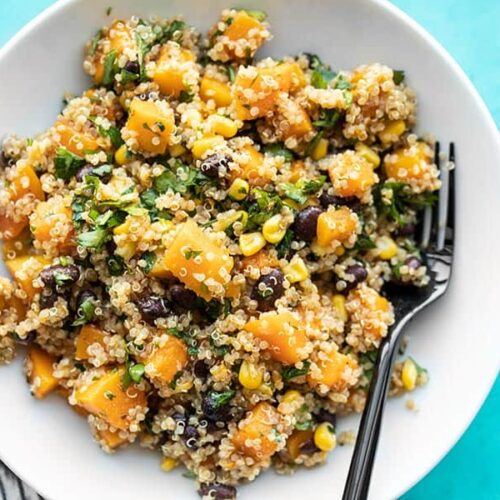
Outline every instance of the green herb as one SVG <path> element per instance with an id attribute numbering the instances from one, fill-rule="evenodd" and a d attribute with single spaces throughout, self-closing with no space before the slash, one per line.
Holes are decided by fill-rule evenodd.
<path id="1" fill-rule="evenodd" d="M 136 363 L 138 364 L 131 365 L 129 366 L 128 371 L 129 374 L 131 378 L 135 383 L 139 383 L 142 379 L 144 375 L 145 371 L 145 365 L 141 363 Z"/>
<path id="2" fill-rule="evenodd" d="M 31 138 L 27 138 L 26 141 L 26 143 L 29 148 L 30 145 L 31 147 L 33 143 L 33 139 Z"/>
<path id="3" fill-rule="evenodd" d="M 265 21 L 267 18 L 267 14 L 263 11 L 259 10 L 247 9 L 241 9 L 245 12 L 250 16 L 261 22 Z"/>
<path id="4" fill-rule="evenodd" d="M 102 32 L 100 29 L 95 36 L 93 38 L 90 44 L 89 50 L 88 53 L 90 56 L 94 56 L 97 50 L 98 44 L 102 37 Z"/>
<path id="5" fill-rule="evenodd" d="M 317 55 L 313 55 L 311 58 L 310 66 L 312 70 L 311 79 L 311 85 L 319 89 L 326 89 L 331 81 L 336 75 L 329 65 L 323 63 Z"/>
<path id="6" fill-rule="evenodd" d="M 96 303 L 93 297 L 88 297 L 80 304 L 77 310 L 77 319 L 73 322 L 72 326 L 80 326 L 88 323 L 93 320 L 96 306 Z"/>
<path id="7" fill-rule="evenodd" d="M 199 170 L 182 164 L 183 163 L 178 162 L 175 167 L 175 171 L 169 170 L 164 171 L 160 176 L 156 177 L 153 184 L 155 189 L 158 193 L 162 194 L 170 190 L 183 194 L 192 191 L 196 192 L 196 189 L 208 181 L 207 177 L 202 174 Z"/>
<path id="8" fill-rule="evenodd" d="M 424 373 L 427 373 L 427 369 L 418 364 L 412 357 L 409 357 L 409 358 L 415 365 L 417 371 L 417 375 L 420 375 Z"/>
<path id="9" fill-rule="evenodd" d="M 333 109 L 321 109 L 319 116 L 319 119 L 314 121 L 313 124 L 316 127 L 322 129 L 331 129 L 337 124 L 341 117 L 341 113 L 337 110 Z M 311 152 L 315 148 L 311 147 Z M 314 147 L 317 145 L 315 143 Z"/>
<path id="10" fill-rule="evenodd" d="M 289 253 L 291 249 L 291 245 L 293 241 L 294 235 L 293 231 L 291 229 L 287 229 L 284 237 L 275 247 L 279 259 L 286 257 Z"/>
<path id="11" fill-rule="evenodd" d="M 372 364 L 374 364 L 376 361 L 378 353 L 378 349 L 373 349 L 373 350 L 365 352 L 366 353 L 359 353 L 358 357 L 361 365 Z"/>
<path id="12" fill-rule="evenodd" d="M 146 54 L 149 52 L 150 48 L 148 45 L 140 35 L 140 34 L 136 32 L 135 37 L 136 43 L 138 50 L 138 61 L 140 68 L 139 77 L 141 81 L 147 80 L 146 71 L 144 61 Z"/>
<path id="13" fill-rule="evenodd" d="M 156 200 L 159 195 L 154 189 L 149 189 L 140 194 L 140 198 L 142 206 L 148 210 L 156 208 Z"/>
<path id="14" fill-rule="evenodd" d="M 219 408 L 225 405 L 235 397 L 236 391 L 234 390 L 226 390 L 228 391 L 221 392 L 209 391 L 208 396 L 211 400 L 215 409 Z"/>
<path id="15" fill-rule="evenodd" d="M 107 175 L 111 174 L 113 168 L 110 164 L 105 164 L 98 167 L 94 168 L 93 168 L 90 175 L 92 176 L 96 176 L 100 178 L 107 176 Z"/>
<path id="16" fill-rule="evenodd" d="M 54 161 L 56 177 L 68 181 L 83 167 L 85 163 L 84 159 L 72 153 L 63 147 L 59 147 L 56 152 L 56 156 Z"/>
<path id="17" fill-rule="evenodd" d="M 109 138 L 112 145 L 115 149 L 118 149 L 122 144 L 123 146 L 124 142 L 122 138 L 121 133 L 119 129 L 115 127 L 110 127 L 110 128 L 106 130 L 106 134 Z"/>
<path id="18" fill-rule="evenodd" d="M 108 6 L 106 10 L 106 14 L 108 17 L 111 13 L 113 9 L 111 6 Z"/>
<path id="19" fill-rule="evenodd" d="M 185 22 L 178 20 L 174 20 L 168 24 L 162 31 L 156 43 L 162 44 L 169 40 L 178 41 L 182 35 L 182 31 L 186 28 Z"/>
<path id="20" fill-rule="evenodd" d="M 123 275 L 124 269 L 125 268 L 124 264 L 124 260 L 121 256 L 117 255 L 110 255 L 106 260 L 106 264 L 109 272 L 111 276 L 119 276 Z"/>
<path id="21" fill-rule="evenodd" d="M 298 422 L 295 424 L 295 428 L 298 430 L 302 431 L 311 430 L 313 427 L 313 421 L 311 420 L 303 422 Z"/>
<path id="22" fill-rule="evenodd" d="M 232 65 L 227 65 L 225 67 L 229 81 L 232 83 L 234 83 L 236 76 L 234 68 Z"/>
<path id="23" fill-rule="evenodd" d="M 74 227 L 77 229 L 81 228 L 84 222 L 83 214 L 85 211 L 86 198 L 79 196 L 74 196 L 71 207 L 72 209 L 72 218 Z"/>
<path id="24" fill-rule="evenodd" d="M 305 375 L 308 373 L 310 365 L 310 361 L 304 361 L 303 363 L 304 367 L 300 369 L 293 367 L 285 367 L 282 371 L 282 375 L 283 381 L 287 382 L 294 378 Z"/>
<path id="25" fill-rule="evenodd" d="M 375 243 L 373 242 L 369 236 L 363 233 L 361 233 L 358 237 L 356 241 L 355 248 L 358 251 L 364 251 L 372 249 L 376 247 Z"/>
<path id="26" fill-rule="evenodd" d="M 77 241 L 80 246 L 87 248 L 100 249 L 108 238 L 109 234 L 107 230 L 102 228 L 97 228 L 97 229 L 82 233 L 77 237 Z"/>
<path id="27" fill-rule="evenodd" d="M 153 268 L 157 259 L 157 255 L 153 252 L 146 252 L 141 256 L 141 260 L 143 260 L 146 262 L 146 266 L 143 269 L 145 274 L 149 274 Z"/>
<path id="28" fill-rule="evenodd" d="M 286 162 L 292 162 L 294 159 L 294 154 L 291 150 L 287 149 L 284 145 L 280 143 L 275 143 L 277 144 L 272 144 L 265 147 L 264 151 L 274 156 L 283 156 Z"/>
<path id="29" fill-rule="evenodd" d="M 279 187 L 283 192 L 285 196 L 293 200 L 302 205 L 308 200 L 309 195 L 314 194 L 320 190 L 324 184 L 326 180 L 326 176 L 321 176 L 317 179 L 311 180 L 306 180 L 300 179 L 296 184 L 288 183 L 284 183 Z"/>
<path id="30" fill-rule="evenodd" d="M 306 156 L 310 156 L 319 143 L 322 138 L 324 134 L 324 130 L 320 130 L 316 135 L 310 143 L 308 144 L 305 152 Z"/>
<path id="31" fill-rule="evenodd" d="M 182 103 L 189 103 L 193 101 L 195 93 L 191 90 L 182 90 L 179 95 L 179 101 Z"/>
<path id="32" fill-rule="evenodd" d="M 281 199 L 276 193 L 267 191 L 260 188 L 255 188 L 251 190 L 251 196 L 244 202 L 248 212 L 247 230 L 251 230 L 259 227 L 272 216 L 280 211 L 283 206 L 283 203 Z"/>
<path id="33" fill-rule="evenodd" d="M 182 476 L 188 479 L 196 479 L 197 477 L 197 475 L 193 472 L 191 471 L 187 471 L 183 473 Z"/>
<path id="34" fill-rule="evenodd" d="M 116 396 L 110 391 L 105 391 L 104 393 L 104 397 L 109 400 L 113 400 Z"/>
<path id="35" fill-rule="evenodd" d="M 352 88 L 352 84 L 346 79 L 344 75 L 340 74 L 336 77 L 334 84 L 334 88 L 336 89 L 343 90 L 349 90 Z"/>
<path id="36" fill-rule="evenodd" d="M 54 277 L 56 285 L 56 286 L 60 287 L 65 285 L 68 281 L 72 281 L 73 280 L 71 276 L 62 271 L 59 271 L 54 273 Z"/>
<path id="37" fill-rule="evenodd" d="M 140 74 L 130 72 L 125 69 L 121 69 L 120 74 L 119 72 L 120 77 L 119 82 L 123 85 L 133 82 L 140 78 Z"/>
<path id="38" fill-rule="evenodd" d="M 104 69 L 103 73 L 102 84 L 106 86 L 110 85 L 113 83 L 116 70 L 115 68 L 115 64 L 117 56 L 117 51 L 114 49 L 107 53 L 104 60 Z"/>
<path id="39" fill-rule="evenodd" d="M 399 85 L 404 82 L 405 78 L 405 74 L 404 70 L 393 70 L 393 82 L 397 85 Z"/>
<path id="40" fill-rule="evenodd" d="M 186 260 L 190 260 L 192 257 L 193 259 L 202 254 L 202 251 L 200 250 L 194 250 L 190 249 L 184 252 L 184 256 Z"/>
<path id="41" fill-rule="evenodd" d="M 177 371 L 172 381 L 170 382 L 169 387 L 173 390 L 175 390 L 179 379 L 182 375 L 183 372 L 181 371 Z"/>

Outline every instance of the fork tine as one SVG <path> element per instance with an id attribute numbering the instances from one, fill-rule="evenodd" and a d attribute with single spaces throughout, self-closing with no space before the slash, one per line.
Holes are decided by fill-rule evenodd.
<path id="1" fill-rule="evenodd" d="M 449 199 L 448 208 L 447 233 L 446 238 L 452 241 L 454 236 L 455 224 L 455 157 L 455 145 L 452 141 L 449 146 L 448 164 L 449 168 Z"/>
<path id="2" fill-rule="evenodd" d="M 423 219 L 422 222 L 421 245 L 420 245 L 423 250 L 426 250 L 429 246 L 433 230 L 433 226 L 438 226 L 437 221 L 433 221 L 433 208 L 429 206 L 424 209 Z M 437 166 L 439 171 L 440 167 L 440 144 L 437 140 L 434 147 L 435 148 L 434 157 L 434 162 Z"/>

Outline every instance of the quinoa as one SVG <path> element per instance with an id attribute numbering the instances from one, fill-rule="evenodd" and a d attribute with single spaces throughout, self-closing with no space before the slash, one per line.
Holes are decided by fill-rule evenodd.
<path id="1" fill-rule="evenodd" d="M 8 137 L 2 145 L 0 179 L 0 230 L 4 260 L 12 279 L 0 278 L 0 362 L 8 363 L 15 357 L 17 344 L 28 344 L 25 370 L 31 392 L 40 400 L 55 390 L 88 421 L 92 438 L 108 453 L 135 441 L 163 456 L 164 471 L 182 463 L 197 479 L 200 497 L 224 498 L 236 495 L 235 485 L 253 479 L 270 466 L 285 474 L 322 463 L 335 446 L 353 442 L 353 432 L 337 432 L 336 417 L 363 410 L 378 347 L 394 322 L 393 306 L 384 296 L 384 283 L 424 287 L 430 279 L 415 243 L 415 227 L 440 186 L 431 140 L 414 134 L 416 97 L 399 72 L 378 63 L 335 72 L 316 55 L 300 54 L 279 59 L 255 59 L 259 47 L 272 36 L 264 12 L 227 9 L 205 38 L 182 19 L 114 20 L 86 44 L 83 67 L 94 83 L 79 96 L 65 96 L 65 108 L 46 131 L 32 138 Z M 401 395 L 427 383 L 428 373 L 410 358 L 395 365 L 390 395 Z"/>

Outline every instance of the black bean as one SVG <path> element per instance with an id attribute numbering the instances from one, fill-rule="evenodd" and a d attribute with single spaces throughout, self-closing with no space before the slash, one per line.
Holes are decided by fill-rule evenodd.
<path id="1" fill-rule="evenodd" d="M 218 393 L 210 392 L 204 396 L 202 400 L 202 410 L 204 415 L 207 420 L 214 422 L 220 421 L 222 422 L 226 421 L 229 417 L 230 408 L 229 401 L 221 405 L 217 399 Z"/>
<path id="2" fill-rule="evenodd" d="M 320 215 L 323 211 L 320 207 L 314 206 L 310 206 L 300 211 L 296 217 L 293 226 L 294 233 L 297 239 L 307 242 L 311 242 L 316 237 L 317 227 L 317 222 Z"/>
<path id="3" fill-rule="evenodd" d="M 354 280 L 352 281 L 346 281 L 346 286 L 343 291 L 348 291 L 352 289 L 362 282 L 366 280 L 368 273 L 366 269 L 361 264 L 357 263 L 346 267 L 345 274 L 353 276 Z"/>
<path id="4" fill-rule="evenodd" d="M 70 264 L 65 266 L 60 264 L 55 265 L 44 268 L 41 272 L 40 276 L 44 284 L 52 289 L 61 289 L 69 286 L 75 283 L 80 278 L 80 270 L 76 265 Z"/>
<path id="5" fill-rule="evenodd" d="M 402 226 L 399 226 L 396 230 L 394 234 L 398 237 L 407 237 L 412 236 L 415 232 L 416 229 L 415 224 L 411 223 L 407 223 Z"/>
<path id="6" fill-rule="evenodd" d="M 200 485 L 198 492 L 201 497 L 205 497 L 210 498 L 214 500 L 232 500 L 236 499 L 237 492 L 235 487 L 229 485 L 225 485 L 220 483 L 205 483 Z"/>
<path id="7" fill-rule="evenodd" d="M 139 74 L 140 70 L 140 66 L 138 61 L 136 60 L 134 61 L 129 61 L 125 64 L 124 69 L 130 73 L 137 74 Z"/>
<path id="8" fill-rule="evenodd" d="M 173 304 L 177 309 L 181 311 L 192 310 L 196 308 L 197 296 L 194 292 L 188 289 L 184 285 L 178 284 L 174 284 L 169 288 L 170 299 Z"/>
<path id="9" fill-rule="evenodd" d="M 202 360 L 199 360 L 195 362 L 193 369 L 195 376 L 200 379 L 204 380 L 208 377 L 210 373 L 210 369 L 206 362 Z"/>
<path id="10" fill-rule="evenodd" d="M 200 169 L 202 173 L 208 177 L 218 179 L 223 178 L 226 173 L 227 174 L 229 162 L 233 160 L 227 155 L 220 153 L 215 153 L 204 160 L 201 164 Z"/>
<path id="11" fill-rule="evenodd" d="M 198 448 L 197 443 L 197 441 L 199 437 L 199 433 L 195 426 L 191 425 L 187 425 L 184 429 L 184 431 L 182 435 L 184 440 L 186 443 L 187 448 L 192 449 L 196 449 Z"/>
<path id="12" fill-rule="evenodd" d="M 58 294 L 51 290 L 47 292 L 46 294 L 47 290 L 42 290 L 39 300 L 40 307 L 41 309 L 45 309 L 53 307 L 58 298 Z"/>
<path id="13" fill-rule="evenodd" d="M 314 439 L 312 437 L 308 439 L 300 446 L 300 452 L 307 455 L 311 455 L 319 451 L 320 451 L 316 446 L 314 442 Z"/>
<path id="14" fill-rule="evenodd" d="M 267 274 L 262 276 L 253 287 L 251 295 L 252 299 L 257 301 L 259 310 L 264 311 L 270 311 L 274 306 L 275 301 L 283 295 L 284 291 L 283 282 L 284 284 L 284 276 L 281 270 L 277 269 L 273 269 Z"/>
<path id="15" fill-rule="evenodd" d="M 166 299 L 156 296 L 151 295 L 141 298 L 136 301 L 136 304 L 143 318 L 150 322 L 154 322 L 154 320 L 167 317 L 171 311 L 169 304 Z"/>
<path id="16" fill-rule="evenodd" d="M 336 415 L 324 409 L 321 409 L 316 416 L 316 421 L 319 423 L 327 422 L 327 423 L 331 424 L 334 429 L 336 428 L 337 420 L 337 419 Z"/>
<path id="17" fill-rule="evenodd" d="M 86 164 L 81 168 L 78 171 L 75 176 L 75 177 L 78 182 L 82 182 L 84 181 L 86 176 L 91 175 L 93 170 L 94 170 L 94 166 L 90 164 Z"/>
<path id="18" fill-rule="evenodd" d="M 23 338 L 19 337 L 16 333 L 13 334 L 16 341 L 17 342 L 22 345 L 27 345 L 31 343 L 35 340 L 36 336 L 36 332 L 35 331 L 31 331 Z"/>
<path id="19" fill-rule="evenodd" d="M 414 256 L 409 256 L 403 263 L 411 269 L 416 270 L 420 267 L 422 266 L 422 262 L 418 257 Z"/>
<path id="20" fill-rule="evenodd" d="M 359 198 L 353 197 L 343 197 L 332 195 L 325 191 L 323 191 L 319 198 L 320 203 L 322 207 L 326 209 L 331 205 L 338 206 L 345 206 L 354 210 L 359 210 L 360 206 Z"/>
<path id="21" fill-rule="evenodd" d="M 96 303 L 98 299 L 96 293 L 91 290 L 87 289 L 85 289 L 80 292 L 77 299 L 77 307 L 80 307 L 81 304 L 90 299 L 94 301 Z"/>

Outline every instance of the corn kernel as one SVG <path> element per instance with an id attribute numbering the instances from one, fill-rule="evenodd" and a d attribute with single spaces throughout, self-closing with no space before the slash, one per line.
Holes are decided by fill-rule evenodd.
<path id="1" fill-rule="evenodd" d="M 245 360 L 244 360 L 241 365 L 239 372 L 239 381 L 241 385 L 247 389 L 253 390 L 259 388 L 262 382 L 263 377 L 261 371 L 258 366 Z"/>
<path id="2" fill-rule="evenodd" d="M 384 260 L 389 260 L 393 258 L 397 254 L 398 250 L 398 246 L 393 239 L 387 236 L 382 236 L 377 239 L 376 244 L 376 252 L 379 257 Z"/>
<path id="3" fill-rule="evenodd" d="M 284 395 L 281 401 L 281 403 L 290 404 L 297 402 L 302 396 L 300 392 L 296 390 L 288 390 Z"/>
<path id="4" fill-rule="evenodd" d="M 181 144 L 174 144 L 168 148 L 169 153 L 172 157 L 176 158 L 180 156 L 186 152 L 186 148 Z"/>
<path id="5" fill-rule="evenodd" d="M 215 135 L 217 136 L 203 138 L 198 140 L 194 142 L 192 149 L 192 153 L 195 158 L 200 159 L 204 156 L 207 151 L 211 150 L 220 145 L 224 144 L 225 141 L 223 137 L 219 135 Z"/>
<path id="6" fill-rule="evenodd" d="M 335 431 L 333 427 L 330 423 L 324 422 L 317 427 L 314 433 L 314 442 L 317 448 L 321 450 L 326 452 L 330 451 L 334 449 L 336 445 L 336 438 Z"/>
<path id="7" fill-rule="evenodd" d="M 247 233 L 240 236 L 239 241 L 239 245 L 240 249 L 244 256 L 250 256 L 255 254 L 263 248 L 267 243 L 262 233 L 258 232 L 254 232 L 252 233 Z"/>
<path id="8" fill-rule="evenodd" d="M 360 155 L 364 158 L 376 168 L 380 165 L 380 156 L 371 148 L 362 143 L 356 143 L 355 149 L 359 155 Z"/>
<path id="9" fill-rule="evenodd" d="M 231 210 L 222 214 L 214 224 L 212 228 L 216 231 L 224 231 L 235 223 L 235 222 L 240 221 L 243 227 L 245 227 L 248 220 L 248 212 L 241 210 L 235 211 Z"/>
<path id="10" fill-rule="evenodd" d="M 383 131 L 378 134 L 379 138 L 384 145 L 386 145 L 396 141 L 406 130 L 406 123 L 402 120 L 395 121 L 390 121 L 385 127 Z"/>
<path id="11" fill-rule="evenodd" d="M 340 256 L 344 255 L 346 251 L 345 248 L 346 247 L 340 246 L 336 248 L 334 252 L 336 256 Z"/>
<path id="12" fill-rule="evenodd" d="M 401 374 L 401 378 L 403 385 L 408 391 L 412 391 L 415 388 L 418 374 L 417 368 L 415 362 L 411 358 L 407 358 L 404 363 Z"/>
<path id="13" fill-rule="evenodd" d="M 193 381 L 191 380 L 187 380 L 182 382 L 177 382 L 175 386 L 175 391 L 176 393 L 189 391 L 193 386 Z"/>
<path id="14" fill-rule="evenodd" d="M 286 227 L 283 223 L 283 218 L 279 213 L 270 218 L 263 224 L 262 231 L 264 237 L 269 243 L 276 244 L 280 242 L 284 237 L 286 233 Z"/>
<path id="15" fill-rule="evenodd" d="M 340 294 L 335 294 L 332 298 L 332 302 L 335 309 L 338 314 L 339 318 L 345 323 L 348 319 L 348 314 L 346 309 L 345 304 L 346 301 L 344 296 Z"/>
<path id="16" fill-rule="evenodd" d="M 293 209 L 298 211 L 301 210 L 302 206 L 302 205 L 297 202 L 296 201 L 289 198 L 285 198 L 283 201 L 284 204 Z"/>
<path id="17" fill-rule="evenodd" d="M 122 144 L 115 153 L 114 157 L 117 164 L 121 166 L 126 164 L 128 160 L 129 156 L 128 149 L 127 151 L 127 146 L 124 144 Z"/>
<path id="18" fill-rule="evenodd" d="M 162 462 L 161 465 L 161 469 L 166 472 L 168 472 L 174 469 L 178 464 L 177 460 L 174 459 L 170 457 L 165 457 Z"/>
<path id="19" fill-rule="evenodd" d="M 226 117 L 219 115 L 211 115 L 207 121 L 208 131 L 215 134 L 218 134 L 226 138 L 230 138 L 237 134 L 238 128 L 236 122 Z"/>
<path id="20" fill-rule="evenodd" d="M 237 178 L 233 182 L 229 188 L 228 193 L 233 200 L 240 201 L 244 200 L 247 196 L 249 192 L 249 183 L 243 179 Z"/>
<path id="21" fill-rule="evenodd" d="M 309 272 L 303 259 L 297 255 L 295 255 L 287 266 L 285 266 L 283 270 L 286 277 L 290 283 L 294 283 L 303 281 L 309 277 Z"/>
<path id="22" fill-rule="evenodd" d="M 317 144 L 312 152 L 311 156 L 313 160 L 318 161 L 326 156 L 328 148 L 328 140 L 323 138 L 321 138 L 318 142 L 318 144 Z"/>

